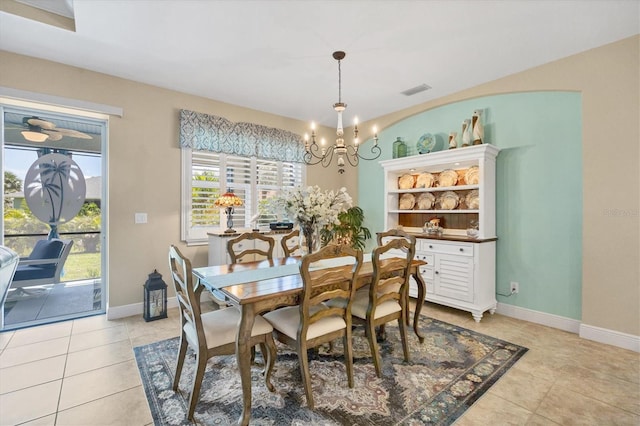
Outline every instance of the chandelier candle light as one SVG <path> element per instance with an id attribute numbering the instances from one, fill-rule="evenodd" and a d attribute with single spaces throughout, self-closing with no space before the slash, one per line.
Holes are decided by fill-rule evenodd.
<path id="1" fill-rule="evenodd" d="M 237 233 L 233 228 L 233 224 L 232 215 L 234 207 L 243 205 L 243 201 L 236 195 L 231 191 L 225 193 L 218 198 L 215 202 L 216 206 L 225 208 L 225 212 L 227 216 L 227 227 L 228 229 L 223 232 L 225 233 Z"/>
<path id="2" fill-rule="evenodd" d="M 338 113 L 338 120 L 335 144 L 325 148 L 325 140 L 321 139 L 321 147 L 316 143 L 315 124 L 311 123 L 311 142 L 309 139 L 309 135 L 305 133 L 305 149 L 304 160 L 306 164 L 311 165 L 320 164 L 324 167 L 328 167 L 331 163 L 335 153 L 337 158 L 338 172 L 344 174 L 345 157 L 351 166 L 357 166 L 360 159 L 367 160 L 375 160 L 380 156 L 381 150 L 378 144 L 377 129 L 373 128 L 374 138 L 373 136 L 374 143 L 371 149 L 372 157 L 368 158 L 363 156 L 359 152 L 358 129 L 358 121 L 356 117 L 354 120 L 354 133 L 352 145 L 346 145 L 344 139 L 344 133 L 342 121 L 342 114 L 345 110 L 347 106 L 341 99 L 341 61 L 347 54 L 342 51 L 337 51 L 332 54 L 334 59 L 338 61 L 338 89 L 338 102 L 333 105 L 334 110 Z"/>

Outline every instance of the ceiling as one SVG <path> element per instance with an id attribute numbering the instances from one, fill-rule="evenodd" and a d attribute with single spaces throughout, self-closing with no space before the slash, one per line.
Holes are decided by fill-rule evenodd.
<path id="1" fill-rule="evenodd" d="M 528 0 L 334 1 L 308 1 L 75 0 L 71 14 L 75 20 L 75 32 L 9 13 L 0 11 L 0 49 L 49 60 L 288 117 L 335 126 L 336 118 L 331 106 L 338 101 L 338 64 L 331 56 L 333 51 L 344 50 L 347 56 L 342 62 L 342 101 L 348 104 L 345 126 L 356 114 L 362 122 L 624 38 L 640 33 L 640 0 L 580 0 L 532 1 Z M 421 84 L 428 84 L 432 89 L 409 97 L 400 93 Z M 39 0 L 38 4 L 62 2 L 68 10 L 70 0 Z"/>

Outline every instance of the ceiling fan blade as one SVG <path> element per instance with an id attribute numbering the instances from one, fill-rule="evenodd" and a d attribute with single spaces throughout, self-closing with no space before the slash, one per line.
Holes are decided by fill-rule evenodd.
<path id="1" fill-rule="evenodd" d="M 54 141 L 58 141 L 62 139 L 63 135 L 63 134 L 57 131 L 53 130 L 44 130 L 43 128 L 42 132 L 47 134 L 48 136 L 49 134 L 49 140 Z"/>
<path id="2" fill-rule="evenodd" d="M 92 139 L 92 137 L 82 132 L 70 129 L 61 128 L 57 128 L 52 131 L 58 132 L 63 135 L 66 136 L 82 139 Z"/>
<path id="3" fill-rule="evenodd" d="M 52 130 L 56 128 L 56 125 L 50 122 L 40 119 L 36 117 L 32 117 L 32 118 L 27 119 L 27 123 L 30 125 L 42 128 L 48 130 Z"/>

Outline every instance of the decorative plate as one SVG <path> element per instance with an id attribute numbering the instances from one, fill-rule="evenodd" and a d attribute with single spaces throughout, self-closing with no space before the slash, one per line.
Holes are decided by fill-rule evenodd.
<path id="1" fill-rule="evenodd" d="M 435 202 L 435 196 L 431 193 L 423 193 L 418 196 L 416 204 L 417 204 L 417 208 L 420 210 L 428 210 L 432 208 Z"/>
<path id="2" fill-rule="evenodd" d="M 413 194 L 402 194 L 399 201 L 399 209 L 402 210 L 412 210 L 415 204 L 415 198 Z"/>
<path id="3" fill-rule="evenodd" d="M 409 174 L 405 174 L 401 176 L 400 177 L 398 181 L 398 188 L 401 189 L 412 189 L 414 186 L 414 182 L 415 180 L 413 175 Z"/>
<path id="4" fill-rule="evenodd" d="M 479 209 L 479 191 L 477 190 L 472 190 L 466 195 L 465 200 L 466 205 L 468 209 Z"/>
<path id="5" fill-rule="evenodd" d="M 426 173 L 420 173 L 417 177 L 417 179 L 415 187 L 418 188 L 429 188 L 433 186 L 434 186 L 435 180 L 434 176 L 430 173 L 424 172 Z"/>
<path id="6" fill-rule="evenodd" d="M 438 186 L 441 187 L 456 186 L 458 179 L 458 175 L 456 171 L 452 169 L 448 169 L 443 171 L 439 174 L 438 181 Z"/>
<path id="7" fill-rule="evenodd" d="M 451 191 L 445 191 L 441 196 L 439 200 L 440 208 L 443 210 L 451 210 L 455 209 L 458 205 L 459 200 L 459 196 L 455 192 Z"/>
<path id="8" fill-rule="evenodd" d="M 431 135 L 430 133 L 426 133 L 420 137 L 416 145 L 417 150 L 419 154 L 423 154 L 431 152 L 435 146 L 436 142 L 435 136 Z"/>
<path id="9" fill-rule="evenodd" d="M 468 185 L 475 185 L 479 184 L 479 167 L 477 166 L 471 166 L 465 173 L 465 183 Z"/>

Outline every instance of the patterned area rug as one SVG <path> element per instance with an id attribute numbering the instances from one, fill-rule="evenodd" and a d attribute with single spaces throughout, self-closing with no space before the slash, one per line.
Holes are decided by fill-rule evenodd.
<path id="1" fill-rule="evenodd" d="M 421 345 L 414 333 L 410 334 L 411 363 L 404 362 L 397 323 L 388 323 L 386 340 L 380 344 L 383 367 L 383 378 L 377 378 L 370 356 L 369 348 L 361 328 L 354 330 L 354 389 L 348 388 L 341 343 L 336 340 L 332 353 L 322 347 L 317 354 L 310 352 L 310 369 L 316 410 L 307 409 L 296 353 L 278 343 L 278 354 L 272 379 L 276 392 L 272 393 L 267 390 L 261 373 L 262 363 L 258 350 L 252 373 L 252 425 L 400 425 L 451 424 L 485 392 L 526 352 L 526 348 L 427 317 L 421 316 L 419 325 L 427 337 Z M 133 348 L 155 425 L 189 425 L 186 415 L 190 384 L 193 378 L 194 354 L 188 352 L 178 394 L 171 389 L 174 375 L 179 337 Z M 234 356 L 210 358 L 207 367 L 200 397 L 195 413 L 196 425 L 230 425 L 236 423 L 241 413 L 242 390 Z"/>

